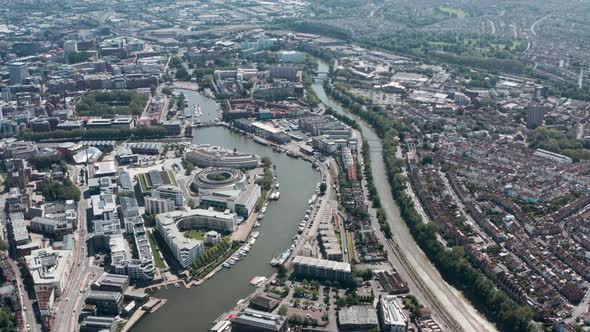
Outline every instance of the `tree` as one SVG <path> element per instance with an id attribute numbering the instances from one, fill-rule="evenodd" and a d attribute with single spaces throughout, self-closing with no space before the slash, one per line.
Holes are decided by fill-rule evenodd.
<path id="1" fill-rule="evenodd" d="M 173 94 L 173 90 L 171 88 L 167 87 L 163 87 L 161 91 L 164 94 L 169 96 Z"/>
<path id="2" fill-rule="evenodd" d="M 271 166 L 272 162 L 270 158 L 271 157 L 265 156 L 261 158 L 261 162 L 264 167 L 268 167 Z"/>
<path id="3" fill-rule="evenodd" d="M 80 191 L 69 179 L 65 179 L 63 183 L 58 182 L 54 182 L 44 181 L 41 185 L 41 192 L 44 197 L 47 201 L 58 201 L 73 200 L 78 202 L 80 198 Z"/>
<path id="4" fill-rule="evenodd" d="M 8 309 L 4 308 L 0 308 L 0 331 L 4 332 L 5 331 L 15 331 L 15 329 L 14 318 L 12 314 Z"/>
<path id="5" fill-rule="evenodd" d="M 278 314 L 282 316 L 286 316 L 288 311 L 288 306 L 285 304 L 284 304 L 279 307 Z"/>
<path id="6" fill-rule="evenodd" d="M 279 265 L 277 268 L 277 275 L 278 279 L 283 280 L 285 280 L 287 276 L 287 268 L 283 265 Z"/>
<path id="7" fill-rule="evenodd" d="M 428 155 L 423 158 L 421 162 L 423 166 L 424 165 L 428 164 L 432 165 L 433 161 L 433 159 L 431 155 Z"/>
<path id="8" fill-rule="evenodd" d="M 327 189 L 327 184 L 324 182 L 321 183 L 319 188 L 321 193 L 324 194 Z"/>
<path id="9" fill-rule="evenodd" d="M 196 204 L 195 200 L 191 198 L 191 200 L 190 198 L 188 204 L 191 209 L 195 209 L 196 208 Z"/>

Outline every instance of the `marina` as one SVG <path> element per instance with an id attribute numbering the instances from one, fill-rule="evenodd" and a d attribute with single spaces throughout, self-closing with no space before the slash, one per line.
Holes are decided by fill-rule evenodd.
<path id="1" fill-rule="evenodd" d="M 302 214 L 308 207 L 307 197 L 312 196 L 320 175 L 312 169 L 307 162 L 292 159 L 285 154 L 273 151 L 272 147 L 258 144 L 246 136 L 220 126 L 195 128 L 193 139 L 194 143 L 218 145 L 262 156 L 269 156 L 277 169 L 277 180 L 284 189 L 279 195 L 281 199 L 268 205 L 264 218 L 266 222 L 260 223 L 246 242 L 250 247 L 250 251 L 244 256 L 236 252 L 238 260 L 226 261 L 215 274 L 198 287 L 163 288 L 153 293 L 154 296 L 168 300 L 167 304 L 154 313 L 146 315 L 133 327 L 132 331 L 153 332 L 164 330 L 174 323 L 178 330 L 206 331 L 211 327 L 211 323 L 222 313 L 232 308 L 238 300 L 246 297 L 255 289 L 249 282 L 254 276 L 269 276 L 275 271 L 268 262 L 292 242 L 297 233 Z M 196 96 L 197 92 L 186 90 L 184 92 L 192 110 L 193 101 L 199 98 L 203 114 L 200 118 L 203 122 L 214 121 L 217 116 L 217 108 L 216 103 L 208 109 L 207 104 L 213 100 L 206 101 Z M 198 306 L 200 315 L 194 315 L 193 311 Z M 285 261 L 292 253 L 287 249 L 288 255 L 285 251 Z M 206 306 L 201 305 L 204 299 L 208 301 Z M 290 169 L 289 173 L 279 171 L 283 169 Z"/>

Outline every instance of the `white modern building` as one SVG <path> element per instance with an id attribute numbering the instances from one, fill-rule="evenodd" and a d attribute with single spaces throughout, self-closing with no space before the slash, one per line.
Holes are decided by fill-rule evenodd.
<path id="1" fill-rule="evenodd" d="M 195 209 L 187 211 L 177 211 L 156 215 L 156 226 L 162 237 L 175 257 L 181 264 L 185 268 L 189 266 L 203 253 L 204 247 L 204 241 L 192 239 L 184 237 L 184 232 L 193 229 L 201 228 L 222 231 L 234 231 L 236 226 L 236 216 L 228 210 L 221 212 L 216 211 L 212 208 L 208 209 Z"/>
<path id="2" fill-rule="evenodd" d="M 185 159 L 200 168 L 211 167 L 218 167 L 241 168 L 249 169 L 258 167 L 260 160 L 258 156 L 250 154 L 242 153 L 216 146 L 201 145 L 192 149 L 185 154 Z"/>
<path id="3" fill-rule="evenodd" d="M 93 216 L 94 219 L 102 219 L 104 220 L 109 219 L 114 219 L 110 216 L 117 216 L 117 211 L 116 196 L 112 194 L 104 193 L 98 195 L 94 195 L 90 197 L 91 204 Z"/>
<path id="4" fill-rule="evenodd" d="M 408 320 L 399 304 L 396 299 L 397 297 L 394 295 L 385 295 L 381 297 L 379 303 L 379 314 L 381 322 L 382 331 L 389 332 L 406 332 L 408 325 Z"/>
<path id="5" fill-rule="evenodd" d="M 161 185 L 156 188 L 152 189 L 151 196 L 154 198 L 167 199 L 173 201 L 175 206 L 179 208 L 184 206 L 184 197 L 183 193 L 181 189 L 175 186 L 167 185 Z"/>
<path id="6" fill-rule="evenodd" d="M 296 63 L 300 64 L 305 62 L 305 54 L 301 52 L 297 51 L 281 51 L 277 53 L 277 54 L 280 61 L 286 63 Z"/>
<path id="7" fill-rule="evenodd" d="M 175 206 L 174 201 L 167 199 L 158 198 L 150 197 L 145 197 L 144 202 L 145 206 L 145 210 L 147 214 L 154 215 L 170 212 L 175 210 Z"/>
<path id="8" fill-rule="evenodd" d="M 352 276 L 351 264 L 335 261 L 302 256 L 295 256 L 292 261 L 295 273 L 301 276 L 330 280 L 343 281 L 348 281 Z"/>
<path id="9" fill-rule="evenodd" d="M 65 288 L 69 278 L 72 266 L 72 255 L 70 250 L 54 250 L 50 248 L 33 250 L 30 255 L 25 257 L 27 267 L 33 279 L 35 291 L 37 292 L 49 289 L 53 289 L 56 296 L 60 296 Z"/>

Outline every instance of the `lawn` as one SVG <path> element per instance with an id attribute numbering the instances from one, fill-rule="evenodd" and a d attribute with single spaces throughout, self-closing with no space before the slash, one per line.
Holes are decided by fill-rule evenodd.
<path id="1" fill-rule="evenodd" d="M 348 231 L 346 231 L 347 240 L 348 250 L 349 254 L 348 252 L 349 257 L 355 257 L 354 254 L 354 241 L 352 232 Z"/>
<path id="2" fill-rule="evenodd" d="M 166 265 L 157 249 L 157 246 L 152 233 L 147 233 L 149 234 L 148 239 L 149 242 L 151 247 L 152 253 L 154 257 L 154 262 L 157 268 L 166 268 Z"/>
<path id="3" fill-rule="evenodd" d="M 342 247 L 342 243 L 341 234 L 340 232 L 335 232 L 336 236 L 337 237 L 339 246 Z M 341 248 L 342 250 L 345 248 Z"/>
<path id="4" fill-rule="evenodd" d="M 441 11 L 450 15 L 455 16 L 461 18 L 462 18 L 468 15 L 467 14 L 464 10 L 452 7 L 446 6 L 442 6 L 438 8 Z"/>
<path id="5" fill-rule="evenodd" d="M 204 237 L 205 233 L 201 231 L 197 230 L 192 230 L 190 231 L 189 231 L 184 234 L 186 238 L 191 238 L 197 240 L 204 240 Z"/>
<path id="6" fill-rule="evenodd" d="M 138 179 L 140 183 L 140 188 L 142 193 L 148 192 L 149 191 L 149 187 L 148 187 L 146 179 L 144 174 L 139 174 L 138 177 Z"/>
<path id="7" fill-rule="evenodd" d="M 168 173 L 169 180 L 171 185 L 178 186 L 178 183 L 175 176 L 174 172 L 173 172 L 169 170 Z"/>

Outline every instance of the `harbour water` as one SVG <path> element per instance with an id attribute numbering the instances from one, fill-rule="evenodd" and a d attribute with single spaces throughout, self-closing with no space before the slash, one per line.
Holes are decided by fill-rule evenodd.
<path id="1" fill-rule="evenodd" d="M 223 127 L 195 128 L 193 143 L 218 145 L 228 148 L 261 156 L 269 156 L 276 165 L 276 175 L 281 185 L 281 199 L 270 203 L 258 230 L 260 234 L 250 253 L 229 269 L 222 269 L 215 276 L 199 286 L 188 289 L 183 287 L 160 290 L 154 296 L 167 299 L 167 303 L 156 312 L 145 316 L 134 327 L 131 331 L 152 332 L 168 331 L 172 325 L 175 331 L 207 331 L 218 316 L 234 307 L 239 300 L 249 295 L 255 288 L 248 283 L 255 276 L 270 276 L 274 270 L 270 265 L 271 259 L 281 253 L 290 246 L 292 237 L 297 233 L 298 225 L 308 207 L 308 200 L 313 195 L 317 182 L 321 179 L 319 173 L 313 170 L 309 163 L 274 152 L 271 147 L 258 144 L 246 137 L 235 133 Z M 193 103 L 198 102 L 203 112 L 203 121 L 213 120 L 216 116 L 217 104 L 212 100 L 194 91 L 182 90 L 192 108 Z"/>

